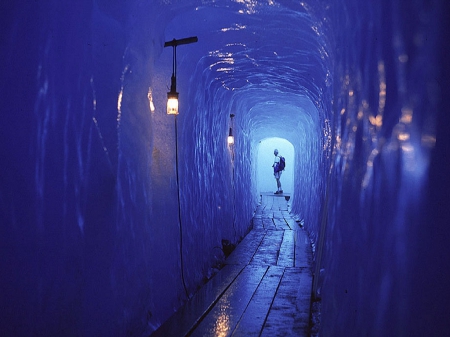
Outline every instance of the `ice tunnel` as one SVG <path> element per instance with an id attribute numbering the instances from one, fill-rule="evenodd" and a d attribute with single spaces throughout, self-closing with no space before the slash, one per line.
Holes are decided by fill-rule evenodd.
<path id="1" fill-rule="evenodd" d="M 0 330 L 4 336 L 149 336 L 218 269 L 224 258 L 222 240 L 236 244 L 247 234 L 262 191 L 277 187 L 265 158 L 273 153 L 269 139 L 286 143 L 287 168 L 284 178 L 291 198 L 291 211 L 303 220 L 314 254 L 314 297 L 321 301 L 320 336 L 415 336 L 448 334 L 449 273 L 448 186 L 449 148 L 448 105 L 443 98 L 448 87 L 447 42 L 444 38 L 446 4 L 440 0 L 391 0 L 369 1 L 345 0 L 177 0 L 117 1 L 96 0 L 76 2 L 50 0 L 2 3 L 1 74 L 2 118 L 0 129 L 2 168 L 0 188 L 0 295 L 2 307 Z M 165 114 L 173 64 L 173 48 L 164 48 L 164 42 L 197 35 L 198 43 L 177 46 L 177 90 L 179 94 L 179 116 Z M 226 143 L 230 128 L 235 138 L 233 146 Z"/>

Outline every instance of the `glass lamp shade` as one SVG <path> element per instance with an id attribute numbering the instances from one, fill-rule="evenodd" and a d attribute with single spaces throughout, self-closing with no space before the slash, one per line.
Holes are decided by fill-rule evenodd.
<path id="1" fill-rule="evenodd" d="M 170 92 L 166 95 L 168 95 L 167 108 L 167 114 L 172 115 L 176 115 L 179 113 L 178 110 L 178 93 L 176 92 Z"/>
<path id="2" fill-rule="evenodd" d="M 234 136 L 232 134 L 232 128 L 230 128 L 229 131 L 229 135 L 227 139 L 228 144 L 230 145 L 234 144 Z"/>

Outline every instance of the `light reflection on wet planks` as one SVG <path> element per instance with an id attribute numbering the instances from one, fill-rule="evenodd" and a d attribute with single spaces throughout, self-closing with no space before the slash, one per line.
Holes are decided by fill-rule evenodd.
<path id="1" fill-rule="evenodd" d="M 310 297 L 312 278 L 310 268 L 311 253 L 306 233 L 291 217 L 287 209 L 287 202 L 283 197 L 265 197 L 256 211 L 253 221 L 253 229 L 236 248 L 226 261 L 226 266 L 192 297 L 193 298 L 157 330 L 152 336 L 308 336 Z"/>

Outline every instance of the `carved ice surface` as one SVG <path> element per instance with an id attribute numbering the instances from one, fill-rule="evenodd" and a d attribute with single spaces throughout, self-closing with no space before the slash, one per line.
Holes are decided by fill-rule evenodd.
<path id="1" fill-rule="evenodd" d="M 149 335 L 223 262 L 222 239 L 234 244 L 247 232 L 266 179 L 276 187 L 272 172 L 261 175 L 259 148 L 271 148 L 265 141 L 280 138 L 293 145 L 284 177 L 291 196 L 291 210 L 303 221 L 315 249 L 316 271 L 323 270 L 318 292 L 322 298 L 322 335 L 432 335 L 446 328 L 444 282 L 448 273 L 442 272 L 450 254 L 444 212 L 434 208 L 448 203 L 445 185 L 440 188 L 445 159 L 442 143 L 448 136 L 440 119 L 443 73 L 438 32 L 443 31 L 443 1 L 283 0 L 175 0 L 70 2 L 52 0 L 20 6 L 14 2 L 5 6 L 0 53 L 2 63 L 2 120 L 0 132 L 2 167 L 0 190 L 0 251 L 2 319 L 0 329 L 5 335 L 100 336 Z M 180 113 L 176 118 L 165 114 L 172 67 L 172 48 L 162 47 L 167 40 L 198 36 L 198 43 L 177 46 L 177 87 Z M 230 126 L 233 130 L 234 146 L 226 144 Z"/>

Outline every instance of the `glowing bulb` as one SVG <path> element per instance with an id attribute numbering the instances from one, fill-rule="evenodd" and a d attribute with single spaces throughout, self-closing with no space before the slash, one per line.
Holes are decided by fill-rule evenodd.
<path id="1" fill-rule="evenodd" d="M 176 92 L 170 92 L 168 93 L 167 110 L 167 114 L 172 115 L 176 115 L 179 113 L 178 110 L 178 93 Z"/>
<path id="2" fill-rule="evenodd" d="M 229 135 L 227 141 L 229 145 L 230 145 L 234 144 L 234 136 L 232 134 L 232 128 L 230 127 L 229 131 Z"/>

